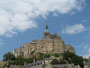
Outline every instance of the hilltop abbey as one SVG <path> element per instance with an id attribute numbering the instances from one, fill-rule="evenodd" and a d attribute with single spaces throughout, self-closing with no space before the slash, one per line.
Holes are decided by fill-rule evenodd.
<path id="1" fill-rule="evenodd" d="M 16 57 L 23 56 L 25 58 L 29 58 L 33 50 L 34 51 L 37 53 L 39 52 L 42 53 L 65 53 L 63 52 L 68 51 L 74 53 L 75 53 L 74 48 L 70 45 L 65 45 L 64 42 L 60 36 L 59 36 L 55 33 L 56 34 L 51 34 L 48 30 L 48 24 L 46 24 L 46 28 L 44 34 L 44 35 L 41 40 L 34 40 L 30 43 L 26 43 L 20 48 L 14 50 L 13 53 Z"/>

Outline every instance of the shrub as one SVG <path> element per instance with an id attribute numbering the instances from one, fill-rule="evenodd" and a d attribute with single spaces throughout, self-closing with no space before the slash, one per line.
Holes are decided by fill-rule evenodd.
<path id="1" fill-rule="evenodd" d="M 3 61 L 14 60 L 15 60 L 15 56 L 10 52 L 6 53 L 3 57 Z"/>
<path id="2" fill-rule="evenodd" d="M 67 62 L 71 64 L 72 63 L 74 63 L 76 65 L 80 65 L 81 68 L 84 68 L 83 58 L 80 56 L 78 56 L 70 52 L 65 52 L 63 56 L 63 57 Z"/>
<path id="3" fill-rule="evenodd" d="M 51 63 L 52 64 L 59 64 L 59 61 L 57 59 L 53 59 Z"/>
<path id="4" fill-rule="evenodd" d="M 64 59 L 60 59 L 59 62 L 61 64 L 66 64 L 65 60 Z"/>

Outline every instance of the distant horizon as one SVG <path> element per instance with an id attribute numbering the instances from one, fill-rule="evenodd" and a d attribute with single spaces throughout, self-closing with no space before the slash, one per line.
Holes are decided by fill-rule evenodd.
<path id="1" fill-rule="evenodd" d="M 38 39 L 43 37 L 43 33 L 45 30 L 46 19 L 48 21 L 49 31 L 52 34 L 56 32 L 57 32 L 58 35 L 61 36 L 62 40 L 66 43 L 64 44 L 71 44 L 75 49 L 76 54 L 80 56 L 82 56 L 88 58 L 90 55 L 90 21 L 90 0 L 62 0 L 43 0 L 45 1 L 37 0 L 36 1 L 30 0 L 31 1 L 25 0 L 26 1 L 20 0 L 21 1 L 15 0 L 11 0 L 3 1 L 5 0 L 0 0 L 0 60 L 4 59 L 3 58 L 3 55 L 8 52 L 12 52 L 15 48 L 20 48 L 23 44 L 27 42 L 31 42 L 33 40 Z"/>

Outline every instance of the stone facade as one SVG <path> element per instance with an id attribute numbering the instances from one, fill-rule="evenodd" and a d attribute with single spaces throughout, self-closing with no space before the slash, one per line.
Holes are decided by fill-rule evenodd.
<path id="1" fill-rule="evenodd" d="M 65 45 L 64 42 L 61 37 L 56 34 L 57 33 L 53 34 L 50 34 L 50 32 L 48 32 L 48 25 L 46 25 L 46 29 L 44 33 L 44 35 L 41 40 L 34 40 L 30 43 L 25 43 L 21 48 L 17 49 L 14 50 L 13 53 L 16 57 L 21 56 L 23 56 L 25 58 L 29 58 L 31 54 L 32 51 L 35 51 L 37 54 L 37 52 L 46 53 L 64 53 L 65 51 L 69 51 L 73 53 L 75 53 L 74 48 L 70 45 Z"/>

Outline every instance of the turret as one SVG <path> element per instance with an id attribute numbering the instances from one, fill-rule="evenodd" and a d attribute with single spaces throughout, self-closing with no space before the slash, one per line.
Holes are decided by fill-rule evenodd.
<path id="1" fill-rule="evenodd" d="M 48 32 L 48 24 L 46 22 L 45 33 L 44 31 L 44 36 L 50 36 L 50 32 Z"/>
<path id="2" fill-rule="evenodd" d="M 49 31 L 48 30 L 48 23 L 46 23 L 44 35 L 43 39 L 49 39 L 51 36 Z"/>
<path id="3" fill-rule="evenodd" d="M 45 32 L 48 32 L 48 24 L 46 22 L 46 27 Z"/>

